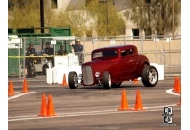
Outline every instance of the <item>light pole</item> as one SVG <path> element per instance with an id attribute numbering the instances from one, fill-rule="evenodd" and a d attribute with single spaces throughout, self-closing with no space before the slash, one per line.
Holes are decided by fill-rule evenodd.
<path id="1" fill-rule="evenodd" d="M 42 35 L 44 32 L 44 0 L 40 0 L 40 16 L 41 30 Z M 44 41 L 42 39 L 42 50 L 43 48 Z"/>
<path id="2" fill-rule="evenodd" d="M 108 0 L 106 0 L 106 12 L 107 24 L 107 36 L 108 34 Z"/>
<path id="3" fill-rule="evenodd" d="M 174 37 L 174 0 L 172 0 L 172 34 Z"/>
<path id="4" fill-rule="evenodd" d="M 40 0 L 40 17 L 41 27 L 42 29 L 41 28 L 41 33 L 44 33 L 44 0 Z"/>

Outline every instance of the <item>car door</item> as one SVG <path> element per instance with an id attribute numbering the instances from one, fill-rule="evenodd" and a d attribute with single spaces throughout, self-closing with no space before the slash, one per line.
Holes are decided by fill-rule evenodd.
<path id="1" fill-rule="evenodd" d="M 127 56 L 127 51 L 125 50 L 121 50 L 120 53 L 121 57 L 120 58 L 120 64 L 119 62 L 120 66 L 120 77 L 121 79 L 125 79 L 127 77 L 128 71 L 128 64 L 129 64 L 128 60 L 129 60 Z"/>
<path id="2" fill-rule="evenodd" d="M 135 71 L 137 68 L 136 63 L 137 65 L 137 60 L 135 55 L 133 53 L 132 54 L 130 49 L 129 49 L 125 49 L 127 50 L 121 50 L 120 66 L 120 74 L 122 79 L 124 79 L 132 77 L 135 75 Z"/>
<path id="3" fill-rule="evenodd" d="M 135 55 L 131 55 L 129 56 L 128 57 L 128 68 L 127 77 L 134 77 L 136 75 L 136 71 L 138 67 L 138 61 L 136 56 Z"/>

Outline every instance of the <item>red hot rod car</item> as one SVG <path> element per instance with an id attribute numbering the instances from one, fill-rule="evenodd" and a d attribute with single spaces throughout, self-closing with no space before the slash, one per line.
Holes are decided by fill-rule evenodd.
<path id="1" fill-rule="evenodd" d="M 109 89 L 113 87 L 119 87 L 123 81 L 128 81 L 136 79 L 141 76 L 142 83 L 143 83 L 145 87 L 155 87 L 158 81 L 158 73 L 157 69 L 153 66 L 150 65 L 150 62 L 148 58 L 144 55 L 138 54 L 138 51 L 136 46 L 132 45 L 121 45 L 119 46 L 115 46 L 100 48 L 92 51 L 91 56 L 92 61 L 84 63 L 81 67 L 82 71 L 82 74 L 77 75 L 77 73 L 73 71 L 69 72 L 68 79 L 68 81 L 70 89 L 74 89 L 79 88 L 77 87 L 81 85 L 85 86 L 100 85 L 104 87 L 105 89 Z"/>

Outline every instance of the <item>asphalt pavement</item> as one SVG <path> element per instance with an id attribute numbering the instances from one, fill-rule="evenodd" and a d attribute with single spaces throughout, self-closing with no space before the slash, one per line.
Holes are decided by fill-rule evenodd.
<path id="1" fill-rule="evenodd" d="M 21 93 L 23 88 L 23 84 L 22 79 L 20 81 L 16 80 L 13 80 L 14 91 L 15 95 L 8 97 L 8 126 L 9 130 L 79 130 L 123 130 L 127 129 L 132 130 L 161 130 L 179 130 L 181 127 L 181 106 L 176 105 L 178 104 L 180 97 L 180 95 L 172 92 L 174 85 L 174 77 L 166 77 L 164 81 L 159 81 L 156 87 L 150 88 L 144 87 L 140 80 L 136 85 L 132 82 L 123 82 L 120 88 L 113 88 L 109 90 L 103 89 L 103 86 L 95 86 L 81 87 L 78 89 L 71 89 L 67 86 L 62 86 L 59 84 L 47 84 L 44 77 L 44 79 L 38 80 L 32 79 L 28 79 L 28 87 L 29 93 Z M 51 117 L 47 117 L 37 116 L 41 113 L 42 99 L 42 94 L 46 94 L 46 103 L 48 103 L 48 96 L 52 94 L 52 97 L 54 112 L 56 115 Z M 129 108 L 134 109 L 136 104 L 137 96 L 137 90 L 141 91 L 140 92 L 143 110 L 136 111 L 134 110 L 118 111 L 122 104 L 122 92 L 124 89 L 126 92 L 126 100 Z M 173 123 L 164 123 L 164 107 L 169 107 L 173 109 L 171 118 Z"/>

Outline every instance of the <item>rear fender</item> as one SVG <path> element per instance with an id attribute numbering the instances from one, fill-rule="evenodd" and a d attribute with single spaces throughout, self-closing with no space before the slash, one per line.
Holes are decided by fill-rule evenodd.
<path id="1" fill-rule="evenodd" d="M 150 65 L 149 62 L 145 61 L 141 66 L 138 74 L 138 77 L 142 77 L 141 76 L 144 66 L 149 66 Z"/>

